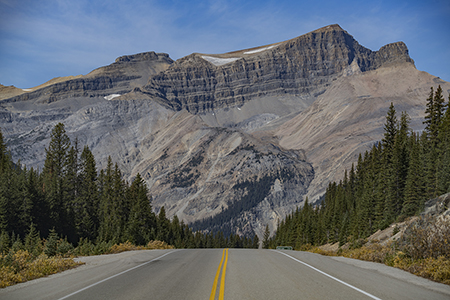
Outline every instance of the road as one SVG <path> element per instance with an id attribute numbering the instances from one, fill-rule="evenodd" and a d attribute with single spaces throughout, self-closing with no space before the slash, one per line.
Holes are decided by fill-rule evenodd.
<path id="1" fill-rule="evenodd" d="M 120 254 L 81 258 L 87 264 L 75 269 L 0 290 L 0 299 L 183 299 L 336 299 L 428 299 L 450 299 L 450 286 L 436 283 L 384 265 L 336 257 L 327 257 L 307 252 L 239 249 L 188 249 L 184 250 L 158 250 L 125 252 Z"/>

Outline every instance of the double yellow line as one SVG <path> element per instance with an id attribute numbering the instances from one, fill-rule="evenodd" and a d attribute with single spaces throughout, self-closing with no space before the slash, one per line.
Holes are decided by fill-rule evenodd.
<path id="1" fill-rule="evenodd" d="M 228 249 L 224 249 L 222 254 L 222 258 L 216 273 L 213 286 L 210 297 L 210 300 L 214 300 L 215 296 L 221 268 L 222 268 L 221 282 L 220 283 L 219 300 L 223 300 L 224 298 L 225 277 L 228 258 Z M 223 269 L 222 267 L 222 263 L 223 265 Z M 224 260 L 225 257 L 225 262 Z"/>

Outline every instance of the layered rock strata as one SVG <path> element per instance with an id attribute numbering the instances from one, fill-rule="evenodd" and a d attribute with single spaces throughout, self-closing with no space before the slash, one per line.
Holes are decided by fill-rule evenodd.
<path id="1" fill-rule="evenodd" d="M 150 76 L 165 70 L 174 62 L 166 53 L 147 52 L 138 54 L 119 57 L 113 64 L 103 67 L 97 69 L 84 76 L 78 76 L 73 79 L 58 81 L 55 83 L 44 84 L 42 88 L 22 91 L 22 94 L 5 100 L 4 103 L 9 102 L 31 101 L 39 103 L 50 103 L 68 98 L 79 97 L 90 97 L 116 95 L 121 95 L 130 92 L 135 88 L 145 84 Z"/>
<path id="2" fill-rule="evenodd" d="M 218 55 L 211 55 L 195 53 L 178 60 L 164 72 L 152 77 L 145 89 L 149 91 L 156 90 L 164 97 L 171 107 L 177 110 L 185 109 L 193 113 L 201 113 L 220 108 L 242 105 L 251 99 L 276 95 L 292 95 L 311 94 L 315 96 L 323 92 L 333 79 L 344 71 L 352 73 L 358 71 L 363 72 L 376 69 L 384 65 L 399 62 L 412 62 L 405 44 L 401 42 L 387 45 L 375 52 L 363 47 L 350 35 L 337 25 L 331 25 L 290 40 L 276 44 Z M 353 63 L 353 69 L 348 67 Z"/>

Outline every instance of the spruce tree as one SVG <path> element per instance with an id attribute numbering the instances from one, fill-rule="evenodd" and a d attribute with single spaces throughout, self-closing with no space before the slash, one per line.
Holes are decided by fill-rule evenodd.
<path id="1" fill-rule="evenodd" d="M 35 257 L 37 257 L 42 251 L 42 241 L 39 233 L 36 229 L 34 224 L 32 223 L 31 223 L 27 234 L 25 237 L 25 249 Z"/>
<path id="2" fill-rule="evenodd" d="M 10 156 L 3 138 L 3 135 L 0 127 L 0 173 L 4 172 L 6 168 L 9 168 L 11 160 Z"/>
<path id="3" fill-rule="evenodd" d="M 402 112 L 402 113 L 399 125 L 399 129 L 395 139 L 394 158 L 394 166 L 395 174 L 394 181 L 395 201 L 393 207 L 393 215 L 398 216 L 401 212 L 404 199 L 404 193 L 406 181 L 409 165 L 409 155 L 410 157 L 409 140 L 411 130 L 409 126 L 410 122 L 410 117 L 406 112 Z"/>
<path id="4" fill-rule="evenodd" d="M 265 228 L 263 239 L 262 249 L 263 247 L 263 249 L 267 249 L 269 248 L 270 238 L 270 234 L 269 225 L 267 224 Z"/>
<path id="5" fill-rule="evenodd" d="M 154 238 L 151 235 L 151 229 L 156 226 L 156 217 L 154 216 L 148 195 L 148 190 L 146 185 L 139 172 L 133 181 L 129 190 L 129 194 L 131 205 L 132 205 L 127 226 L 128 233 L 127 238 L 134 243 L 140 245 L 144 245 Z M 174 243 L 171 239 L 170 243 Z"/>
<path id="6" fill-rule="evenodd" d="M 417 213 L 425 196 L 424 186 L 423 179 L 423 167 L 421 154 L 420 147 L 421 147 L 419 138 L 413 133 L 411 137 L 411 141 L 410 143 L 411 147 L 409 163 L 409 167 L 407 176 L 405 188 L 405 196 L 401 214 L 404 217 L 411 216 Z"/>
<path id="7" fill-rule="evenodd" d="M 22 170 L 19 167 L 18 172 L 14 178 L 14 183 L 15 189 L 14 193 L 17 201 L 16 203 L 17 223 L 17 229 L 19 233 L 24 233 L 31 224 L 35 221 L 33 217 L 33 212 L 35 208 L 35 204 L 33 202 L 32 195 L 30 195 L 30 191 L 28 188 L 28 172 L 25 166 Z"/>
<path id="8" fill-rule="evenodd" d="M 75 224 L 78 236 L 87 238 L 92 241 L 97 237 L 99 225 L 99 189 L 98 185 L 96 164 L 94 156 L 88 146 L 85 146 L 81 154 L 80 159 L 79 189 L 75 207 L 76 207 L 75 220 Z"/>
<path id="9" fill-rule="evenodd" d="M 438 138 L 439 144 L 437 149 L 438 163 L 438 168 L 437 172 L 438 184 L 437 189 L 439 195 L 450 192 L 450 94 L 449 96 L 449 100 L 447 104 L 445 112 L 440 125 Z"/>
<path id="10" fill-rule="evenodd" d="M 391 103 L 386 118 L 386 122 L 384 126 L 384 137 L 382 140 L 382 148 L 379 152 L 381 156 L 382 165 L 381 172 L 377 172 L 378 176 L 377 180 L 379 181 L 377 184 L 379 194 L 377 196 L 377 203 L 383 203 L 383 212 L 379 211 L 377 218 L 378 227 L 383 229 L 392 222 L 393 216 L 397 201 L 397 185 L 396 162 L 395 150 L 397 133 L 398 131 L 398 122 L 395 109 L 393 103 Z"/>
<path id="11" fill-rule="evenodd" d="M 426 186 L 427 195 L 429 198 L 438 196 L 438 166 L 437 162 L 439 143 L 440 131 L 442 119 L 444 115 L 445 106 L 444 105 L 444 99 L 441 86 L 439 86 L 433 95 L 433 88 L 431 88 L 431 92 L 429 97 L 427 100 L 427 108 L 425 112 L 425 119 L 424 124 L 426 124 L 425 131 L 426 135 L 423 143 L 425 148 L 425 152 L 426 156 L 424 158 L 425 164 Z"/>
<path id="12" fill-rule="evenodd" d="M 11 241 L 8 232 L 5 230 L 1 232 L 0 239 L 0 255 L 6 255 L 8 252 L 11 246 Z"/>
<path id="13" fill-rule="evenodd" d="M 100 172 L 99 181 L 100 198 L 99 203 L 100 210 L 99 211 L 99 234 L 98 239 L 101 241 L 111 241 L 117 243 L 126 241 L 126 225 L 129 215 L 130 206 L 127 199 L 126 194 L 127 185 L 123 179 L 117 164 L 113 167 L 112 158 L 108 157 L 106 170 Z"/>
<path id="14" fill-rule="evenodd" d="M 78 198 L 79 196 L 79 188 L 80 184 L 78 174 L 80 169 L 79 162 L 79 158 L 78 139 L 76 139 L 73 146 L 70 147 L 67 153 L 67 165 L 65 173 L 65 178 L 64 182 L 65 186 L 65 208 L 66 212 L 65 229 L 65 234 L 71 242 L 75 242 L 78 240 L 76 226 L 77 216 L 76 216 L 79 212 Z"/>
<path id="15" fill-rule="evenodd" d="M 167 218 L 166 219 L 166 214 L 164 206 L 162 206 L 158 215 L 157 222 L 157 240 L 163 241 L 167 241 L 169 236 L 169 228 L 170 224 Z M 193 245 L 192 243 L 192 247 L 195 247 L 194 243 Z"/>
<path id="16" fill-rule="evenodd" d="M 55 227 L 56 231 L 65 234 L 65 221 L 67 218 L 66 206 L 67 192 L 67 188 L 65 174 L 68 163 L 68 150 L 70 146 L 70 141 L 65 131 L 64 124 L 58 123 L 51 132 L 51 140 L 48 149 L 46 149 L 46 157 L 44 165 L 43 174 L 44 181 L 43 184 L 43 188 L 47 205 L 49 209 L 49 218 L 52 227 Z"/>
<path id="17" fill-rule="evenodd" d="M 113 187 L 113 166 L 111 157 L 108 157 L 106 170 L 100 170 L 99 183 L 100 196 L 99 203 L 99 226 L 98 239 L 99 241 L 108 242 L 108 241 L 119 242 L 114 229 L 114 221 L 115 217 L 113 215 L 115 211 L 114 205 L 115 205 L 113 197 L 114 190 Z"/>

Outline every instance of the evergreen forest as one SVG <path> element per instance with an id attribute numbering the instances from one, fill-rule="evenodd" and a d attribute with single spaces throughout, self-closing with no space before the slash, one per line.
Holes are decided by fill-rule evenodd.
<path id="1" fill-rule="evenodd" d="M 355 243 L 369 236 L 379 229 L 384 229 L 394 222 L 398 222 L 417 214 L 423 210 L 425 201 L 450 192 L 450 103 L 445 104 L 442 88 L 439 86 L 435 91 L 432 87 L 427 101 L 424 122 L 425 127 L 422 132 L 413 132 L 410 127 L 410 118 L 406 112 L 402 112 L 399 118 L 392 102 L 387 113 L 384 128 L 384 135 L 382 140 L 374 144 L 370 151 L 360 154 L 356 166 L 352 165 L 350 171 L 346 171 L 342 181 L 330 183 L 321 202 L 315 206 L 306 199 L 303 207 L 297 209 L 285 218 L 278 226 L 277 232 L 270 241 L 270 247 L 285 245 L 300 249 L 308 244 L 316 246 L 337 242 L 342 245 L 348 242 Z"/>
<path id="2" fill-rule="evenodd" d="M 5 252 L 14 245 L 29 240 L 62 238 L 67 245 L 79 246 L 80 244 L 109 245 L 128 242 L 137 245 L 144 245 L 155 240 L 164 242 L 177 248 L 257 248 L 259 243 L 257 236 L 243 237 L 233 234 L 194 232 L 175 215 L 170 221 L 166 216 L 163 206 L 157 216 L 153 211 L 148 189 L 141 175 L 137 174 L 131 183 L 124 180 L 118 165 L 113 163 L 109 156 L 105 170 L 97 171 L 95 158 L 88 146 L 80 149 L 76 139 L 73 143 L 67 135 L 63 124 L 59 123 L 52 130 L 50 143 L 46 149 L 45 163 L 42 172 L 22 165 L 20 161 L 14 163 L 0 132 L 0 252 Z"/>

